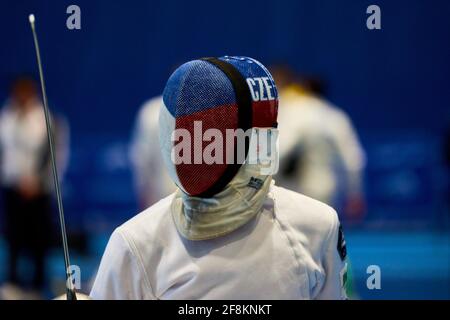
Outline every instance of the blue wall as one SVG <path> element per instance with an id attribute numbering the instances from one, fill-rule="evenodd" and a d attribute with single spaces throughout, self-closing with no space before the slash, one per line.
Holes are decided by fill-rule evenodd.
<path id="1" fill-rule="evenodd" d="M 330 98 L 350 113 L 357 127 L 363 130 L 414 129 L 441 131 L 449 117 L 450 95 L 448 90 L 450 69 L 450 1 L 298 1 L 292 0 L 270 1 L 228 1 L 224 2 L 198 1 L 49 1 L 2 0 L 0 6 L 0 98 L 4 98 L 9 77 L 18 72 L 36 71 L 32 40 L 26 16 L 32 11 L 36 14 L 48 86 L 48 94 L 54 106 L 68 115 L 76 134 L 97 133 L 128 134 L 136 111 L 141 102 L 161 91 L 171 69 L 181 62 L 201 56 L 230 54 L 254 56 L 265 63 L 283 61 L 291 64 L 301 71 L 320 73 L 330 81 Z M 367 5 L 377 3 L 382 10 L 382 31 L 369 31 L 365 26 Z M 82 13 L 82 31 L 70 31 L 65 27 L 67 6 L 73 3 L 80 5 Z"/>

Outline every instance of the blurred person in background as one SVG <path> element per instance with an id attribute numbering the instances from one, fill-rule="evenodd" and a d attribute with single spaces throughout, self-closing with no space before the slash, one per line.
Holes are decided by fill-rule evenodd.
<path id="1" fill-rule="evenodd" d="M 280 185 L 287 187 L 330 205 L 345 213 L 347 219 L 358 220 L 362 216 L 364 209 L 362 182 L 365 159 L 364 152 L 349 118 L 344 112 L 323 98 L 324 84 L 320 79 L 312 78 L 305 78 L 300 80 L 288 66 L 275 66 L 271 70 L 278 85 L 280 100 L 279 120 L 280 126 L 280 170 L 277 176 Z"/>
<path id="2" fill-rule="evenodd" d="M 0 187 L 4 201 L 5 225 L 5 233 L 9 258 L 7 269 L 7 282 L 2 288 L 0 294 L 5 299 L 39 298 L 45 284 L 45 258 L 51 244 L 52 236 L 51 202 L 52 186 L 52 178 L 50 170 L 50 159 L 44 113 L 42 104 L 38 94 L 37 85 L 33 78 L 26 76 L 21 76 L 13 82 L 9 99 L 0 111 Z M 64 121 L 58 119 L 54 124 L 59 162 L 63 167 L 67 158 L 67 140 L 68 128 Z M 28 293 L 21 288 L 25 286 L 18 266 L 19 256 L 23 253 L 28 254 L 32 267 L 23 269 L 28 271 L 33 270 L 31 289 Z"/>
<path id="3" fill-rule="evenodd" d="M 146 208 L 162 198 L 174 192 L 176 188 L 169 176 L 164 165 L 160 150 L 158 135 L 158 130 L 159 109 L 162 104 L 162 97 L 158 96 L 149 100 L 141 107 L 136 120 L 130 151 L 131 162 L 133 167 L 134 180 L 140 208 Z"/>

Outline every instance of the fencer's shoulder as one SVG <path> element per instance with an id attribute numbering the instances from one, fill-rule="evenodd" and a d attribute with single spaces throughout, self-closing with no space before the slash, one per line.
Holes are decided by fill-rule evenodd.
<path id="1" fill-rule="evenodd" d="M 311 214 L 311 215 L 330 219 L 333 218 L 335 211 L 332 207 L 322 202 L 297 192 L 278 186 L 274 185 L 271 190 L 274 195 L 276 196 L 277 204 L 292 209 L 300 209 L 305 211 L 305 214 Z"/>
<path id="2" fill-rule="evenodd" d="M 298 231 L 309 235 L 322 237 L 330 233 L 333 229 L 338 227 L 339 221 L 336 211 L 331 207 L 326 204 L 297 192 L 293 191 L 277 186 L 273 186 L 272 191 L 276 201 L 277 210 L 282 216 L 292 227 Z"/>
<path id="3" fill-rule="evenodd" d="M 159 201 L 127 221 L 114 231 L 120 233 L 133 242 L 143 242 L 147 241 L 161 233 L 163 233 L 167 226 L 171 224 L 171 217 L 170 210 L 172 201 L 175 194 L 173 193 Z"/>

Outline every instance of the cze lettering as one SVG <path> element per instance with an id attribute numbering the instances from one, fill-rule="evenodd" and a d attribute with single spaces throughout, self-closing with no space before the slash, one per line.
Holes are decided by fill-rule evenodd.
<path id="1" fill-rule="evenodd" d="M 274 98 L 271 91 L 273 87 L 270 83 L 270 81 L 268 77 L 258 77 L 256 78 L 247 78 L 247 83 L 250 89 L 253 101 L 262 101 L 273 100 Z"/>

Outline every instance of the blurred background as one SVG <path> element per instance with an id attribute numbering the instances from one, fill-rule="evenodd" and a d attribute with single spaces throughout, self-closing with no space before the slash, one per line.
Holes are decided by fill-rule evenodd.
<path id="1" fill-rule="evenodd" d="M 32 36 L 27 19 L 29 12 L 36 15 L 50 107 L 56 116 L 59 164 L 64 175 L 62 186 L 72 263 L 81 267 L 82 291 L 88 293 L 106 243 L 113 229 L 161 197 L 172 188 L 160 168 L 156 123 L 158 99 L 171 72 L 182 62 L 205 56 L 241 55 L 254 57 L 271 68 L 280 90 L 280 142 L 282 157 L 277 182 L 332 204 L 339 212 L 346 237 L 352 272 L 353 298 L 365 299 L 450 299 L 450 89 L 450 1 L 305 1 L 301 0 L 212 2 L 208 1 L 97 1 L 1 0 L 0 6 L 0 160 L 2 188 L 0 199 L 0 297 L 50 298 L 64 291 L 64 266 L 55 206 L 45 178 L 37 179 L 36 174 L 46 172 L 45 139 L 38 125 L 31 133 L 25 129 L 39 122 L 39 92 L 31 79 L 37 79 L 37 67 Z M 81 30 L 68 30 L 66 8 L 73 3 L 81 8 Z M 366 8 L 374 3 L 381 8 L 381 30 L 368 30 Z M 16 158 L 8 153 L 42 163 L 42 167 L 27 164 L 38 173 L 18 178 L 12 171 L 24 172 Z M 381 268 L 381 290 L 369 290 L 366 284 L 370 264 Z M 35 246 L 36 228 L 44 229 L 48 240 L 45 244 Z M 16 136 L 21 137 L 25 150 L 11 150 Z M 28 235 L 20 241 L 11 236 L 11 230 L 19 231 Z M 23 212 L 11 221 L 11 214 L 21 208 Z M 45 228 L 34 221 L 47 221 Z"/>

